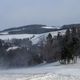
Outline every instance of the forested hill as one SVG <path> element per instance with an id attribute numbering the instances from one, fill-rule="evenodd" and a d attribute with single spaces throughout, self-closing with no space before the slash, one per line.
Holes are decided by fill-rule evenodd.
<path id="1" fill-rule="evenodd" d="M 32 24 L 34 25 L 29 25 L 18 27 L 6 29 L 0 32 L 8 32 L 10 34 L 27 34 L 25 33 L 30 34 L 39 34 L 43 33 L 57 30 L 57 28 L 55 27 L 47 27 L 46 25 L 36 24 Z"/>
<path id="2" fill-rule="evenodd" d="M 76 27 L 80 27 L 80 24 L 71 24 L 67 25 L 64 25 L 60 28 L 65 29 Z"/>
<path id="3" fill-rule="evenodd" d="M 80 27 L 80 24 L 70 24 L 57 27 L 58 26 L 50 26 L 39 24 L 33 24 L 31 25 L 21 26 L 19 27 L 9 28 L 2 31 L 0 31 L 0 35 L 2 33 L 15 34 L 39 34 L 53 31 L 57 31 L 66 29 L 74 27 Z"/>

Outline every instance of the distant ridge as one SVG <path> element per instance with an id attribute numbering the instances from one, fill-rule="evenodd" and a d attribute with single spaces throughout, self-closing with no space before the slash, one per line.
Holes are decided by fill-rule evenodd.
<path id="1" fill-rule="evenodd" d="M 60 27 L 53 26 L 49 26 L 40 24 L 30 24 L 32 25 L 27 25 L 18 27 L 10 28 L 0 31 L 0 34 L 4 33 L 13 34 L 39 34 L 48 32 L 55 31 L 62 30 L 74 27 L 80 27 L 80 24 L 72 24 L 64 25 Z"/>
<path id="2" fill-rule="evenodd" d="M 57 30 L 56 26 L 55 29 L 53 26 L 52 30 L 50 26 L 50 28 L 42 28 L 47 26 L 46 25 L 38 24 L 33 24 L 31 25 L 22 26 L 13 28 L 6 29 L 2 31 L 1 30 L 1 34 L 3 32 L 8 32 L 8 34 L 27 34 L 25 33 L 30 34 L 39 34 L 43 33 Z"/>

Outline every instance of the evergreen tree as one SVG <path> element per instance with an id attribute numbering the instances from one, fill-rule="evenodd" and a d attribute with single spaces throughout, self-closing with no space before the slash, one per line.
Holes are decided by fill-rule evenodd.
<path id="1" fill-rule="evenodd" d="M 63 39 L 63 49 L 61 57 L 62 61 L 63 59 L 65 64 L 66 62 L 69 63 L 70 63 L 71 59 L 73 62 L 75 58 L 76 55 L 77 57 L 76 53 L 79 46 L 79 44 L 78 46 L 79 41 L 76 35 L 76 28 L 71 28 L 73 29 L 67 29 L 66 33 Z M 76 61 L 75 60 L 75 62 L 76 62 Z"/>
<path id="2" fill-rule="evenodd" d="M 52 59 L 53 50 L 52 52 L 53 48 L 53 39 L 51 34 L 49 33 L 47 37 L 47 39 L 44 49 L 44 53 L 45 59 L 47 62 L 51 62 L 53 58 Z"/>
<path id="3" fill-rule="evenodd" d="M 52 35 L 49 33 L 47 37 L 47 43 L 52 44 L 53 40 Z"/>
<path id="4" fill-rule="evenodd" d="M 67 29 L 66 33 L 63 39 L 63 48 L 61 56 L 61 59 L 64 63 L 68 62 L 69 64 L 70 60 L 70 59 L 72 56 L 70 50 L 71 52 L 70 48 L 71 50 L 70 46 L 71 48 L 70 44 L 71 46 L 70 42 L 71 44 L 71 36 L 70 29 Z"/>

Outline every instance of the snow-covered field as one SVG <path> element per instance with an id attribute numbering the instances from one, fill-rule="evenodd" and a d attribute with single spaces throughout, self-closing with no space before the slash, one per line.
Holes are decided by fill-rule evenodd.
<path id="1" fill-rule="evenodd" d="M 47 64 L 41 64 L 33 67 L 27 68 L 18 69 L 14 69 L 0 70 L 0 80 L 80 80 L 80 59 L 78 59 L 78 63 L 74 64 L 63 65 L 59 64 L 59 62 Z"/>
<path id="2" fill-rule="evenodd" d="M 11 35 L 3 33 L 5 35 L 0 35 L 0 39 L 5 40 L 17 39 L 21 39 L 30 38 L 33 44 L 35 44 L 39 42 L 41 38 L 46 38 L 49 33 L 51 33 L 53 37 L 56 36 L 57 36 L 58 32 L 59 32 L 63 35 L 65 32 L 65 30 L 60 30 L 60 31 L 56 31 L 50 32 L 39 34 L 15 34 Z M 6 31 L 6 33 L 7 33 L 7 32 Z"/>
<path id="3" fill-rule="evenodd" d="M 53 74 L 47 73 L 49 74 L 40 74 L 34 75 L 36 74 L 32 75 L 24 75 L 26 74 L 22 75 L 24 74 L 20 75 L 22 74 L 18 75 L 7 75 L 1 76 L 0 74 L 0 80 L 80 80 L 80 77 L 76 76 L 67 76 L 61 75 Z"/>
<path id="4" fill-rule="evenodd" d="M 29 38 L 33 36 L 33 34 L 14 34 L 12 35 L 6 34 L 4 35 L 0 35 L 0 39 L 4 40 L 8 40 L 9 38 L 9 40 L 14 39 L 20 39 Z"/>

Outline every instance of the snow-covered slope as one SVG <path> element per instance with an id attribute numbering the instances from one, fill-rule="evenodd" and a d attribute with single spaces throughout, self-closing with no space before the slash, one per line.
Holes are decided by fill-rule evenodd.
<path id="1" fill-rule="evenodd" d="M 0 35 L 0 39 L 5 40 L 17 39 L 21 39 L 30 38 L 33 44 L 34 44 L 38 43 L 40 39 L 44 37 L 45 39 L 49 33 L 51 33 L 53 37 L 57 35 L 58 33 L 59 32 L 62 34 L 66 33 L 65 32 L 65 30 L 58 30 L 60 31 L 47 32 L 48 33 L 36 34 L 18 34 L 8 35 L 10 34 L 4 35 Z"/>
<path id="2" fill-rule="evenodd" d="M 49 32 L 37 35 L 33 38 L 31 40 L 33 43 L 34 44 L 38 43 L 41 39 L 45 39 L 48 35 L 50 32 L 54 38 L 54 36 L 57 36 L 58 32 L 59 32 L 63 35 L 64 35 L 66 30 L 61 30 L 59 31 L 57 31 Z"/>
<path id="3" fill-rule="evenodd" d="M 75 64 L 61 65 L 59 62 L 47 64 L 40 64 L 40 65 L 28 68 L 16 69 L 4 70 L 0 70 L 0 80 L 80 80 L 80 59 L 78 59 L 78 63 Z"/>
<path id="4" fill-rule="evenodd" d="M 0 35 L 0 39 L 4 40 L 8 40 L 9 38 L 9 40 L 14 39 L 20 39 L 29 38 L 33 36 L 33 34 L 15 34 L 11 35 L 7 34 L 9 35 Z"/>

